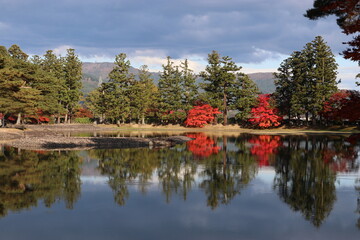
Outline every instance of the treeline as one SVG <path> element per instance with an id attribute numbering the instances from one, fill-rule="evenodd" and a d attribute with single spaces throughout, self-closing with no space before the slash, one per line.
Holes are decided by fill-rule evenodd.
<path id="1" fill-rule="evenodd" d="M 148 70 L 147 66 L 141 66 L 138 78 L 129 72 L 130 66 L 130 61 L 126 59 L 126 54 L 122 53 L 116 56 L 115 62 L 115 66 L 109 75 L 109 81 L 101 84 L 101 86 L 90 93 L 87 99 L 88 106 L 100 122 L 123 123 L 134 122 L 145 123 L 145 119 L 150 123 L 173 124 L 183 124 L 187 116 L 188 111 L 197 105 L 209 104 L 214 108 L 218 108 L 222 113 L 222 120 L 216 119 L 227 125 L 228 113 L 229 110 L 239 110 L 235 120 L 243 121 L 249 114 L 252 107 L 256 105 L 256 99 L 259 92 L 255 83 L 246 75 L 238 71 L 242 68 L 236 65 L 229 56 L 220 56 L 219 52 L 214 51 L 208 55 L 209 65 L 199 75 L 204 81 L 199 84 L 195 83 L 198 76 L 189 68 L 188 60 L 184 60 L 179 66 L 176 66 L 169 56 L 167 59 L 167 63 L 163 65 L 163 69 L 161 73 L 158 86 L 155 86 Z"/>
<path id="2" fill-rule="evenodd" d="M 31 58 L 16 45 L 12 45 L 8 50 L 4 46 L 0 46 L 0 112 L 4 119 L 10 118 L 16 116 L 17 123 L 21 123 L 24 116 L 31 116 L 37 119 L 41 116 L 53 116 L 58 121 L 69 122 L 72 115 L 78 106 L 81 95 L 82 64 L 77 56 L 74 49 L 68 49 L 65 57 L 55 55 L 52 50 L 47 51 L 42 57 L 36 55 Z"/>
<path id="3" fill-rule="evenodd" d="M 189 62 L 185 59 L 180 65 L 175 65 L 171 58 L 167 56 L 167 62 L 162 67 L 158 86 L 156 86 L 146 65 L 140 67 L 137 77 L 129 71 L 131 64 L 124 52 L 115 57 L 115 65 L 108 77 L 109 81 L 102 84 L 82 100 L 80 112 L 81 86 L 81 63 L 74 50 L 69 48 L 66 57 L 56 56 L 50 49 L 42 57 L 34 56 L 30 58 L 15 44 L 8 49 L 0 46 L 0 113 L 8 119 L 16 117 L 19 124 L 23 116 L 49 116 L 56 122 L 69 122 L 77 111 L 79 116 L 87 117 L 86 122 L 96 121 L 100 123 L 181 124 L 194 127 L 202 126 L 206 123 L 221 123 L 225 125 L 229 122 L 264 128 L 279 126 L 282 120 L 291 124 L 333 124 L 346 121 L 355 122 L 360 119 L 360 94 L 356 91 L 340 91 L 337 87 L 337 66 L 333 54 L 322 38 L 318 36 L 301 50 L 293 52 L 290 57 L 284 60 L 275 75 L 276 92 L 271 95 L 261 95 L 256 85 L 229 56 L 221 56 L 216 50 L 208 54 L 208 64 L 205 69 L 197 75 L 189 66 Z M 346 114 L 351 109 L 352 115 Z M 195 80 L 201 79 L 200 84 Z M 231 109 L 233 114 L 229 115 Z"/>

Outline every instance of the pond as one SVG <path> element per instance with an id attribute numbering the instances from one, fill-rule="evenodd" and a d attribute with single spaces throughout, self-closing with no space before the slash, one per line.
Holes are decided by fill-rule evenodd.
<path id="1" fill-rule="evenodd" d="M 337 135 L 280 136 L 243 134 L 236 136 L 210 135 L 203 133 L 188 133 L 194 140 L 171 148 L 153 149 L 99 149 L 79 151 L 30 151 L 1 146 L 0 157 L 0 223 L 1 239 L 192 239 L 359 239 L 360 233 L 360 135 L 343 136 Z"/>

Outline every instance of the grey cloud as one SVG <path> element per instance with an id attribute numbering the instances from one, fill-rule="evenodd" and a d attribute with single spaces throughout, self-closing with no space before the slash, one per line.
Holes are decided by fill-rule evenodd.
<path id="1" fill-rule="evenodd" d="M 160 0 L 89 0 L 85 1 L 77 0 L 50 1 L 46 0 L 0 0 L 2 7 L 0 11 L 0 23 L 5 26 L 11 26 L 7 33 L 0 35 L 0 44 L 8 46 L 15 43 L 20 45 L 24 49 L 32 52 L 42 50 L 37 54 L 42 54 L 45 50 L 55 48 L 62 45 L 70 45 L 83 50 L 82 55 L 108 53 L 112 55 L 118 54 L 113 50 L 124 49 L 131 51 L 138 49 L 155 49 L 166 52 L 174 58 L 188 54 L 204 56 L 212 50 L 218 50 L 221 54 L 230 56 L 239 62 L 258 62 L 270 57 L 275 57 L 280 54 L 288 54 L 300 48 L 317 35 L 331 36 L 334 41 L 326 39 L 336 54 L 344 48 L 338 40 L 343 38 L 333 19 L 316 22 L 310 21 L 302 16 L 306 9 L 311 7 L 312 0 L 299 1 L 291 0 L 195 0 L 180 0 L 176 1 Z M 259 55 L 259 49 L 264 50 L 265 54 Z M 92 50 L 86 53 L 85 49 Z"/>

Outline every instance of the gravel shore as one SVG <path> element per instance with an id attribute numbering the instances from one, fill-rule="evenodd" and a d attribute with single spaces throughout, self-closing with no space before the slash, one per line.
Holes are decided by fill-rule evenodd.
<path id="1" fill-rule="evenodd" d="M 37 126 L 24 127 L 25 130 L 8 128 L 9 129 L 1 129 L 0 134 L 0 143 L 17 148 L 33 150 L 66 150 L 73 149 L 114 148 L 156 147 L 167 147 L 186 142 L 193 139 L 183 136 L 158 137 L 150 138 L 124 137 L 68 137 L 64 136 L 64 132 L 78 132 L 104 130 L 96 126 L 88 125 L 51 125 L 47 126 L 35 125 Z"/>
<path id="2" fill-rule="evenodd" d="M 157 138 L 146 138 L 124 137 L 55 137 L 47 136 L 45 137 L 31 137 L 23 138 L 13 141 L 9 142 L 7 145 L 18 148 L 25 149 L 32 149 L 37 150 L 41 149 L 46 150 L 64 150 L 75 149 L 112 148 L 124 148 L 147 147 L 168 147 L 188 141 L 192 139 L 184 136 L 177 136 Z"/>

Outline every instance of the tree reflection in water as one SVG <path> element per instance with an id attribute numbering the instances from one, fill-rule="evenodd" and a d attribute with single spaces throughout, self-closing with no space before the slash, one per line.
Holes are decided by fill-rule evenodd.
<path id="1" fill-rule="evenodd" d="M 355 162 L 357 156 L 357 152 L 353 144 L 345 144 L 346 139 L 341 137 L 323 137 L 309 136 L 299 139 L 299 137 L 290 136 L 283 139 L 284 145 L 288 146 L 280 148 L 276 158 L 274 188 L 282 200 L 289 205 L 295 211 L 300 211 L 306 219 L 312 222 L 314 226 L 319 227 L 330 213 L 336 198 L 335 188 L 336 170 L 347 171 L 358 167 Z"/>
<path id="2" fill-rule="evenodd" d="M 260 136 L 255 135 L 247 141 L 252 144 L 251 150 L 251 154 L 256 156 L 258 163 L 259 167 L 265 166 L 269 166 L 270 164 L 270 158 L 271 156 L 273 160 L 277 151 L 277 150 L 282 144 L 280 136 L 268 135 L 258 135 Z"/>
<path id="3" fill-rule="evenodd" d="M 192 152 L 195 158 L 203 158 L 208 157 L 219 152 L 220 148 L 221 147 L 217 146 L 215 140 L 209 136 L 208 136 L 203 133 L 191 133 L 193 134 L 189 134 L 185 135 L 188 137 L 193 138 L 195 139 L 186 143 L 187 147 L 188 150 Z"/>
<path id="4" fill-rule="evenodd" d="M 247 184 L 255 177 L 257 169 L 257 165 L 249 150 L 244 148 L 240 154 L 236 151 L 226 151 L 226 137 L 223 138 L 223 149 L 219 151 L 220 147 L 214 146 L 215 140 L 208 137 L 204 137 L 204 134 L 192 135 L 194 138 L 199 137 L 201 140 L 195 139 L 195 144 L 189 143 L 185 145 L 171 148 L 159 149 L 135 149 L 91 150 L 91 156 L 100 160 L 99 167 L 101 174 L 109 176 L 109 184 L 114 192 L 116 202 L 120 205 L 124 205 L 129 194 L 128 187 L 129 183 L 135 182 L 142 186 L 143 191 L 146 192 L 146 187 L 155 173 L 165 196 L 166 202 L 170 202 L 172 195 L 176 195 L 181 196 L 183 200 L 186 200 L 188 194 L 194 186 L 198 186 L 205 191 L 208 198 L 208 204 L 212 209 L 216 208 L 219 204 L 228 204 L 240 191 Z M 198 151 L 193 152 L 193 146 L 196 145 L 196 148 L 201 148 L 201 142 L 210 152 L 203 151 L 200 155 Z M 197 184 L 195 179 L 197 175 L 200 182 Z M 197 170 L 199 165 L 202 170 Z"/>
<path id="5" fill-rule="evenodd" d="M 298 211 L 315 226 L 319 227 L 330 213 L 336 200 L 335 184 L 336 172 L 349 172 L 358 171 L 359 136 L 342 137 L 338 136 L 258 136 L 245 134 L 235 137 L 220 136 L 213 137 L 200 133 L 188 135 L 196 139 L 183 145 L 160 149 L 122 149 L 88 150 L 89 156 L 99 161 L 98 168 L 101 174 L 108 177 L 108 183 L 113 191 L 115 202 L 119 205 L 124 205 L 130 196 L 129 184 L 137 186 L 140 192 L 145 194 L 153 183 L 158 182 L 166 202 L 170 202 L 175 195 L 186 201 L 190 192 L 199 189 L 206 195 L 206 204 L 212 209 L 229 204 L 255 178 L 260 167 L 265 166 L 274 167 L 275 173 L 273 187 L 280 199 L 289 205 L 292 210 Z M 68 208 L 72 208 L 80 195 L 80 158 L 78 152 L 45 152 L 23 151 L 4 147 L 0 153 L 0 213 L 3 217 L 9 211 L 19 211 L 36 205 L 40 199 L 49 207 L 58 200 L 63 200 Z M 360 215 L 360 201 L 357 211 Z"/>
<path id="6" fill-rule="evenodd" d="M 2 147 L 2 151 L 0 151 L 0 216 L 5 216 L 10 211 L 20 211 L 37 205 L 39 201 L 43 201 L 46 207 L 50 207 L 57 201 L 63 200 L 67 208 L 72 209 L 80 196 L 80 158 L 76 152 L 40 152 L 20 150 L 8 147 Z"/>
<path id="7" fill-rule="evenodd" d="M 220 204 L 228 204 L 236 195 L 240 194 L 240 191 L 255 177 L 257 170 L 257 166 L 256 162 L 248 149 L 240 147 L 237 151 L 227 149 L 227 137 L 223 135 L 223 148 L 218 155 L 212 155 L 204 160 L 203 171 L 199 174 L 203 179 L 199 185 L 204 191 L 207 196 L 207 205 L 214 209 Z"/>

